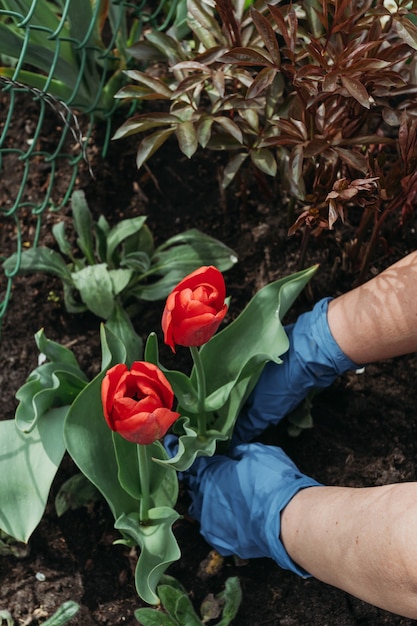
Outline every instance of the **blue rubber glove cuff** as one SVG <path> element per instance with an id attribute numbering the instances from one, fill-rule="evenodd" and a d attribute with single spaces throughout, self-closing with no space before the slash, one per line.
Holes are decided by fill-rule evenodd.
<path id="1" fill-rule="evenodd" d="M 232 445 L 252 440 L 271 424 L 276 424 L 297 407 L 313 388 L 323 388 L 331 385 L 338 376 L 345 371 L 359 368 L 356 364 L 344 354 L 331 334 L 327 319 L 328 303 L 333 298 L 324 298 L 317 303 L 311 311 L 301 315 L 295 323 L 285 327 L 290 343 L 288 351 L 282 356 L 282 363 L 267 362 L 257 384 L 238 418 L 232 440 Z"/>
<path id="2" fill-rule="evenodd" d="M 264 557 L 272 558 L 281 568 L 289 570 L 303 577 L 311 576 L 291 559 L 280 540 L 281 513 L 290 500 L 303 488 L 321 486 L 317 481 L 302 474 L 291 460 L 280 448 L 256 443 L 239 445 L 231 451 L 229 456 L 216 455 L 212 457 L 199 457 L 188 471 L 184 473 L 183 479 L 192 500 L 192 504 L 189 510 L 191 516 L 200 522 L 200 531 L 208 543 L 224 556 L 236 555 L 244 559 Z"/>

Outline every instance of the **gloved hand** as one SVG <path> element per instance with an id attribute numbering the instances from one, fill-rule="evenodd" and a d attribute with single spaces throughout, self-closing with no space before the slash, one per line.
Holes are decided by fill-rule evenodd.
<path id="1" fill-rule="evenodd" d="M 232 445 L 243 442 L 248 442 L 257 436 L 271 424 L 277 424 L 280 420 L 297 407 L 313 388 L 323 388 L 332 384 L 338 375 L 350 369 L 357 369 L 357 365 L 348 358 L 341 350 L 331 334 L 327 320 L 327 311 L 330 298 L 324 298 L 318 302 L 310 312 L 302 314 L 294 324 L 285 327 L 290 343 L 289 349 L 282 357 L 283 362 L 279 364 L 268 361 L 257 384 L 237 420 L 232 440 Z"/>
<path id="2" fill-rule="evenodd" d="M 230 452 L 229 456 L 215 455 L 211 457 L 199 457 L 188 471 L 183 473 L 182 478 L 189 491 L 192 501 L 189 511 L 191 516 L 200 522 L 200 531 L 209 544 L 223 556 L 234 555 L 244 558 L 268 557 L 274 559 L 279 566 L 305 577 L 310 575 L 294 563 L 287 553 L 280 539 L 280 517 L 283 509 L 297 492 L 306 487 L 321 486 L 315 480 L 303 475 L 280 448 L 256 443 L 239 445 Z"/>

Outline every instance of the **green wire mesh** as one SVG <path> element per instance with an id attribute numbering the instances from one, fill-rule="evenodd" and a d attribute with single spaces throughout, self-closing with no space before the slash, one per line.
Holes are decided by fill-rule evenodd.
<path id="1" fill-rule="evenodd" d="M 136 65 L 129 56 L 129 46 L 138 40 L 144 28 L 165 30 L 183 15 L 187 0 L 170 0 L 129 2 L 121 0 L 0 0 L 0 245 L 13 222 L 16 236 L 16 264 L 14 269 L 0 278 L 0 326 L 10 301 L 13 279 L 19 271 L 21 250 L 24 245 L 37 245 L 43 216 L 46 210 L 58 210 L 67 204 L 75 184 L 80 162 L 86 159 L 85 147 L 94 127 L 102 123 L 105 128 L 103 144 L 97 147 L 105 157 L 112 131 L 112 118 L 119 102 L 113 96 L 124 82 L 123 70 Z M 58 174 L 68 180 L 65 197 L 54 197 L 54 183 Z M 35 221 L 30 242 L 23 241 L 22 224 L 29 214 Z M 5 182 L 19 176 L 19 192 L 12 198 Z M 27 115 L 24 129 L 18 126 L 23 109 Z M 43 180 L 35 179 L 42 171 L 46 172 Z M 0 261 L 6 257 L 0 248 Z M 51 132 L 51 118 L 55 126 Z M 57 119 L 60 132 L 56 133 Z M 51 142 L 58 137 L 57 145 Z"/>

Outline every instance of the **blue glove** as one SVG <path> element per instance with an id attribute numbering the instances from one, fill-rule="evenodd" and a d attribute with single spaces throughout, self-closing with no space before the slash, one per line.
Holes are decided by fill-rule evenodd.
<path id="1" fill-rule="evenodd" d="M 248 442 L 257 436 L 271 424 L 276 424 L 299 405 L 313 388 L 323 388 L 332 384 L 338 375 L 350 369 L 357 369 L 358 366 L 343 353 L 331 334 L 327 320 L 327 311 L 330 298 L 324 298 L 318 302 L 310 312 L 302 314 L 294 324 L 285 327 L 290 343 L 288 351 L 283 356 L 281 365 L 270 361 L 266 364 L 259 380 L 237 420 L 232 440 L 232 445 L 243 442 Z"/>
<path id="2" fill-rule="evenodd" d="M 188 472 L 184 472 L 182 478 L 189 491 L 192 501 L 189 511 L 191 516 L 200 522 L 200 531 L 208 543 L 212 546 L 223 556 L 236 555 L 244 559 L 248 558 L 267 557 L 274 559 L 279 566 L 305 577 L 310 575 L 294 563 L 287 553 L 280 539 L 280 520 L 281 512 L 294 495 L 303 488 L 321 485 L 314 480 L 303 475 L 280 448 L 256 443 L 239 445 L 231 451 L 229 456 L 215 455 L 211 457 L 198 457 Z"/>

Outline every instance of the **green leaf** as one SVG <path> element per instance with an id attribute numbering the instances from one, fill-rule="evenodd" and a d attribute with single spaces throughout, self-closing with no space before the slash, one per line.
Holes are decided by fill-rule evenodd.
<path id="1" fill-rule="evenodd" d="M 116 300 L 115 306 L 111 315 L 106 322 L 106 327 L 112 331 L 112 333 L 118 337 L 126 349 L 126 363 L 129 367 L 133 361 L 141 360 L 143 353 L 143 340 L 135 331 L 132 322 L 124 309 Z"/>
<path id="2" fill-rule="evenodd" d="M 249 155 L 248 153 L 239 152 L 231 158 L 227 164 L 224 169 L 222 181 L 222 187 L 225 189 L 233 180 L 239 170 Z"/>
<path id="3" fill-rule="evenodd" d="M 151 75 L 137 70 L 128 70 L 124 72 L 127 77 L 140 83 L 147 86 L 150 90 L 159 95 L 163 96 L 168 99 L 170 99 L 172 95 L 171 91 L 164 81 L 156 76 Z"/>
<path id="4" fill-rule="evenodd" d="M 126 347 L 122 341 L 109 327 L 107 323 L 105 324 L 101 324 L 100 330 L 102 357 L 101 367 L 102 371 L 106 370 L 114 365 L 118 363 L 127 363 L 127 351 Z"/>
<path id="5" fill-rule="evenodd" d="M 288 348 L 288 339 L 282 325 L 281 320 L 304 287 L 317 270 L 317 265 L 269 284 L 259 291 L 235 320 L 216 335 L 199 350 L 206 376 L 208 397 L 212 393 L 233 381 L 238 385 L 233 396 L 233 407 L 225 405 L 220 411 L 220 421 L 230 425 L 230 419 L 235 420 L 242 404 L 254 386 L 261 371 L 259 359 L 279 362 L 279 358 Z M 227 359 L 219 359 L 218 355 L 227 353 Z M 195 382 L 195 370 L 190 378 Z"/>
<path id="6" fill-rule="evenodd" d="M 195 413 L 198 407 L 198 397 L 197 392 L 190 379 L 187 375 L 180 371 L 166 369 L 159 361 L 158 339 L 156 333 L 150 333 L 147 339 L 145 348 L 144 359 L 149 362 L 159 367 L 164 373 L 173 388 L 175 396 L 185 411 Z"/>
<path id="7" fill-rule="evenodd" d="M 172 126 L 172 132 L 174 132 L 174 127 L 182 120 L 173 114 L 155 112 L 157 113 L 138 114 L 128 119 L 114 134 L 113 139 L 118 139 L 142 132 L 157 128 L 164 126 Z"/>
<path id="8" fill-rule="evenodd" d="M 259 149 L 255 149 L 250 152 L 250 157 L 254 165 L 261 171 L 269 175 L 274 177 L 277 172 L 277 163 L 273 154 L 272 151 L 266 148 L 261 148 Z"/>
<path id="9" fill-rule="evenodd" d="M 238 124 L 236 123 L 228 117 L 224 116 L 217 116 L 214 121 L 218 124 L 229 134 L 240 144 L 243 144 L 244 139 L 242 131 Z"/>
<path id="10" fill-rule="evenodd" d="M 201 146 L 204 148 L 206 147 L 210 139 L 214 119 L 213 117 L 201 115 L 199 119 L 196 124 L 198 140 Z"/>
<path id="11" fill-rule="evenodd" d="M 61 344 L 48 339 L 45 334 L 43 329 L 40 329 L 35 335 L 35 342 L 40 352 L 44 354 L 49 361 L 64 364 L 71 366 L 79 371 L 80 376 L 84 376 L 72 351 Z M 86 376 L 84 380 L 87 380 Z"/>
<path id="12" fill-rule="evenodd" d="M 189 598 L 186 593 L 170 585 L 164 585 L 162 584 L 158 586 L 158 594 L 164 608 L 172 618 L 176 620 L 176 623 L 182 626 L 202 626 L 202 622 L 197 615 Z"/>
<path id="13" fill-rule="evenodd" d="M 197 229 L 190 229 L 168 239 L 155 250 L 155 254 L 152 258 L 152 267 L 153 271 L 163 275 L 169 270 L 179 269 L 183 273 L 183 277 L 192 271 L 203 265 L 214 265 L 221 271 L 225 271 L 231 268 L 238 260 L 236 252 L 218 240 L 210 236 L 203 233 Z"/>
<path id="14" fill-rule="evenodd" d="M 109 274 L 112 284 L 112 293 L 116 296 L 124 291 L 128 285 L 133 275 L 133 271 L 130 269 L 110 269 Z"/>
<path id="15" fill-rule="evenodd" d="M 320 391 L 313 389 L 304 400 L 301 404 L 296 407 L 288 416 L 288 434 L 293 437 L 297 437 L 303 430 L 311 428 L 314 426 L 313 418 L 311 412 L 314 397 Z"/>
<path id="16" fill-rule="evenodd" d="M 27 542 L 29 538 L 41 520 L 45 509 L 51 485 L 63 457 L 65 450 L 63 431 L 64 419 L 69 407 L 65 406 L 59 408 L 51 409 L 36 425 L 30 434 L 24 434 L 16 426 L 15 420 L 5 420 L 0 422 L 0 460 L 8 470 L 0 472 L 0 493 L 2 494 L 0 506 L 0 528 L 10 535 L 21 541 Z"/>
<path id="17" fill-rule="evenodd" d="M 71 37 L 78 41 L 83 41 L 88 33 L 89 28 L 93 20 L 94 16 L 92 10 L 93 4 L 84 2 L 84 0 L 71 0 L 68 9 L 68 13 Z M 92 29 L 90 37 L 86 41 L 90 43 L 95 34 L 97 29 Z"/>
<path id="18" fill-rule="evenodd" d="M 64 434 L 67 448 L 69 453 L 80 470 L 97 488 L 102 494 L 108 503 L 111 510 L 116 520 L 122 513 L 137 511 L 139 507 L 139 502 L 133 498 L 123 489 L 118 480 L 118 467 L 113 442 L 112 432 L 104 419 L 101 400 L 101 383 L 104 376 L 104 370 L 81 392 L 69 410 L 66 418 Z M 114 364 L 121 362 L 116 356 Z"/>
<path id="19" fill-rule="evenodd" d="M 40 365 L 30 373 L 25 383 L 16 391 L 16 397 L 19 401 L 15 416 L 17 427 L 24 432 L 30 432 L 34 427 L 40 418 L 52 408 L 71 404 L 75 398 L 88 382 L 87 378 L 79 367 L 74 355 L 70 350 L 55 342 L 47 339 L 42 329 L 35 334 L 36 343 L 40 351 L 50 361 Z"/>
<path id="20" fill-rule="evenodd" d="M 71 371 L 70 367 L 64 368 L 66 366 L 47 363 L 32 372 L 24 385 L 22 385 L 16 393 L 16 397 L 19 401 L 15 416 L 16 424 L 19 429 L 24 432 L 30 432 L 40 420 L 51 408 L 71 404 L 86 385 L 86 380 L 80 377 L 77 371 Z"/>
<path id="21" fill-rule="evenodd" d="M 151 262 L 149 256 L 144 252 L 138 251 L 130 253 L 126 254 L 123 254 L 120 264 L 130 269 L 137 274 L 143 274 L 147 272 L 150 268 Z"/>
<path id="22" fill-rule="evenodd" d="M 117 223 L 115 227 L 111 229 L 107 236 L 107 254 L 106 259 L 109 265 L 110 266 L 114 266 L 115 259 L 114 258 L 114 254 L 117 248 L 122 242 L 141 230 L 143 227 L 147 218 L 145 215 L 123 220 Z"/>
<path id="23" fill-rule="evenodd" d="M 149 485 L 151 501 L 151 507 L 164 506 L 175 506 L 178 496 L 178 481 L 176 473 L 167 467 L 153 461 L 152 459 L 165 460 L 169 458 L 167 453 L 160 442 L 155 442 L 147 447 L 150 462 L 149 464 L 150 476 Z M 117 433 L 113 433 L 113 441 L 115 449 L 118 466 L 118 475 L 120 483 L 126 491 L 135 499 L 139 500 L 143 497 L 140 491 L 140 479 L 137 444 L 128 441 L 122 437 Z"/>
<path id="24" fill-rule="evenodd" d="M 80 293 L 81 299 L 90 311 L 102 319 L 106 319 L 110 317 L 114 308 L 114 298 L 113 283 L 106 262 L 85 267 L 77 272 L 71 272 L 71 277 L 75 287 Z"/>
<path id="25" fill-rule="evenodd" d="M 180 518 L 178 513 L 169 507 L 162 506 L 150 509 L 149 514 L 150 521 L 146 526 L 139 521 L 137 512 L 127 515 L 123 513 L 115 522 L 115 528 L 130 536 L 140 548 L 140 553 L 135 572 L 135 580 L 137 592 L 142 599 L 149 604 L 159 604 L 159 599 L 156 593 L 156 588 L 162 575 L 171 564 L 180 558 L 181 554 L 171 526 Z"/>
<path id="26" fill-rule="evenodd" d="M 52 226 L 52 232 L 55 239 L 57 243 L 61 253 L 71 258 L 72 254 L 72 247 L 70 243 L 66 237 L 65 230 L 65 223 L 66 222 L 62 221 L 57 223 Z"/>
<path id="27" fill-rule="evenodd" d="M 161 300 L 167 297 L 171 290 L 177 285 L 179 281 L 183 279 L 185 275 L 183 271 L 179 269 L 175 269 L 171 271 L 168 271 L 163 277 L 158 280 L 147 283 L 140 283 L 128 289 L 126 294 L 140 300 L 151 301 Z"/>
<path id="28" fill-rule="evenodd" d="M 178 626 L 178 623 L 167 615 L 156 609 L 148 608 L 137 609 L 134 613 L 135 617 L 141 626 Z"/>
<path id="29" fill-rule="evenodd" d="M 170 128 L 165 130 L 160 130 L 145 137 L 139 145 L 136 158 L 136 165 L 139 170 L 145 162 L 161 147 L 174 132 L 176 128 Z"/>
<path id="30" fill-rule="evenodd" d="M 93 484 L 81 473 L 77 473 L 69 478 L 60 488 L 55 498 L 55 509 L 58 517 L 62 516 L 65 512 L 87 506 L 101 498 L 101 495 Z"/>
<path id="31" fill-rule="evenodd" d="M 248 361 L 253 355 L 271 353 L 273 361 L 279 360 L 279 356 L 287 350 L 288 340 L 282 326 L 281 321 L 305 286 L 315 273 L 318 266 L 314 266 L 270 283 L 258 291 L 238 317 L 201 348 L 200 353 L 207 377 L 208 393 L 221 386 L 230 380 L 234 380 L 243 367 L 242 356 Z M 228 359 L 219 360 L 216 355 L 225 353 L 226 346 Z"/>
<path id="32" fill-rule="evenodd" d="M 88 207 L 84 191 L 80 190 L 77 190 L 72 193 L 71 199 L 72 213 L 75 229 L 78 235 L 77 242 L 78 245 L 90 265 L 95 265 L 93 231 L 94 225 L 91 213 Z"/>
<path id="33" fill-rule="evenodd" d="M 58 276 L 61 280 L 71 282 L 71 273 L 61 255 L 53 250 L 45 247 L 36 247 L 22 252 L 19 268 L 19 273 L 32 272 L 43 272 Z M 18 262 L 18 257 L 16 252 L 3 263 L 3 267 L 6 273 L 14 270 Z"/>
<path id="34" fill-rule="evenodd" d="M 43 626 L 63 626 L 77 614 L 80 608 L 79 604 L 74 601 L 70 600 L 63 603 L 53 615 L 45 622 L 43 622 Z"/>
<path id="35" fill-rule="evenodd" d="M 186 415 L 178 419 L 173 428 L 174 432 L 179 434 L 178 442 L 178 450 L 175 456 L 166 460 L 162 459 L 155 459 L 156 462 L 174 469 L 178 471 L 186 471 L 193 463 L 198 456 L 211 456 L 215 453 L 217 442 L 227 440 L 227 435 L 217 430 L 208 430 L 204 438 L 199 436 L 196 429 L 190 425 L 190 418 Z"/>
<path id="36" fill-rule="evenodd" d="M 238 612 L 242 599 L 242 592 L 239 580 L 237 577 L 231 577 L 226 580 L 225 589 L 215 597 L 224 603 L 222 618 L 218 623 L 217 626 L 228 626 L 236 616 Z"/>
<path id="37" fill-rule="evenodd" d="M 194 126 L 193 122 L 187 120 L 177 125 L 176 129 L 176 133 L 179 145 L 181 151 L 187 158 L 191 158 L 195 153 L 198 147 L 198 142 L 196 130 Z"/>
<path id="38" fill-rule="evenodd" d="M 87 311 L 86 305 L 79 300 L 77 296 L 78 296 L 77 291 L 73 285 L 71 280 L 71 285 L 63 282 L 64 296 L 64 300 L 66 311 L 70 313 L 81 313 Z"/>

